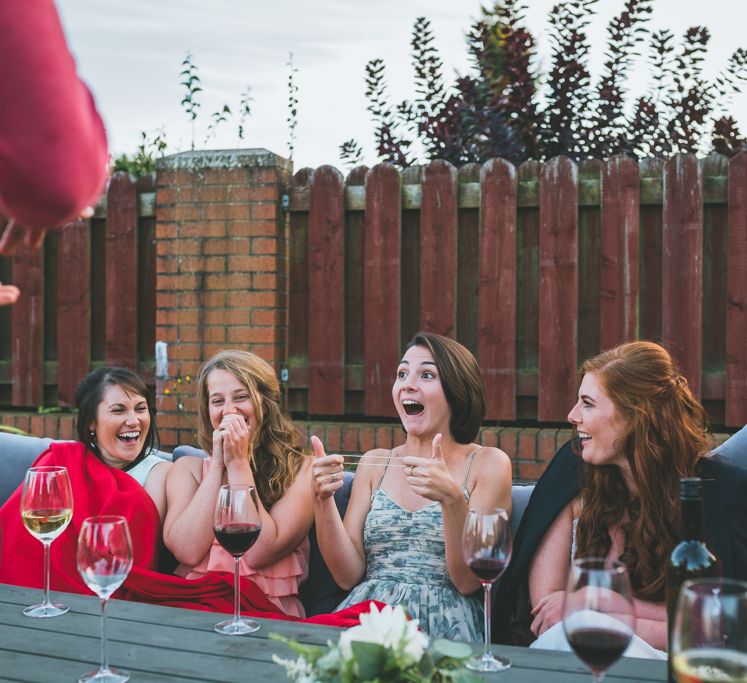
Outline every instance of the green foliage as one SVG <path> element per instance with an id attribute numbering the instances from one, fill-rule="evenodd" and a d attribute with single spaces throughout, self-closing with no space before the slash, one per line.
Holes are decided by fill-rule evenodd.
<path id="1" fill-rule="evenodd" d="M 156 172 L 156 159 L 163 156 L 167 148 L 167 144 L 164 131 L 159 129 L 153 136 L 149 137 L 145 131 L 141 131 L 141 141 L 134 155 L 121 154 L 113 160 L 113 172 L 124 171 L 137 178 Z"/>
<path id="2" fill-rule="evenodd" d="M 574 159 L 605 158 L 622 152 L 638 156 L 666 156 L 679 152 L 707 152 L 713 149 L 730 156 L 747 145 L 733 119 L 722 112 L 747 79 L 747 50 L 737 49 L 716 79 L 706 79 L 701 70 L 711 36 L 707 28 L 698 26 L 687 29 L 678 42 L 670 31 L 649 31 L 648 24 L 655 0 L 624 0 L 621 11 L 608 23 L 604 65 L 598 80 L 592 77 L 588 65 L 590 47 L 587 30 L 599 0 L 560 0 L 549 13 L 551 58 L 548 73 L 539 74 L 536 41 L 524 24 L 525 5 L 519 0 L 499 0 L 474 23 L 466 38 L 472 65 L 470 72 L 447 85 L 428 19 L 421 17 L 415 21 L 411 42 L 415 97 L 394 106 L 389 102 L 384 61 L 374 58 L 366 65 L 366 92 L 379 159 L 404 167 L 418 161 L 415 149 L 422 148 L 427 159 L 443 158 L 457 165 L 501 156 L 518 163 L 530 158 L 541 160 L 564 154 Z M 632 101 L 625 83 L 633 63 L 647 43 L 652 89 Z M 360 146 L 352 139 L 339 147 L 346 163 Z"/>
<path id="3" fill-rule="evenodd" d="M 296 130 L 298 122 L 298 87 L 296 83 L 296 75 L 298 71 L 294 64 L 293 54 L 291 51 L 287 64 L 289 70 L 289 74 L 287 83 L 288 89 L 288 114 L 286 121 L 288 126 L 289 136 L 288 147 L 289 157 L 292 161 L 294 155 L 296 138 Z"/>

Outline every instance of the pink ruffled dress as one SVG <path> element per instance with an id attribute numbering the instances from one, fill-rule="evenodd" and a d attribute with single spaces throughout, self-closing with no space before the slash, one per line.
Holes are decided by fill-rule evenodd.
<path id="1" fill-rule="evenodd" d="M 244 555 L 240 560 L 239 569 L 240 575 L 250 577 L 264 593 L 268 599 L 280 608 L 285 614 L 305 618 L 305 611 L 299 596 L 299 588 L 308 575 L 309 553 L 310 548 L 307 536 L 295 550 L 273 564 L 258 568 L 251 567 Z M 198 565 L 191 567 L 180 565 L 174 573 L 188 579 L 197 579 L 212 571 L 234 572 L 234 558 L 214 539 L 208 554 Z M 203 464 L 203 477 L 205 477 L 211 462 L 207 457 Z"/>

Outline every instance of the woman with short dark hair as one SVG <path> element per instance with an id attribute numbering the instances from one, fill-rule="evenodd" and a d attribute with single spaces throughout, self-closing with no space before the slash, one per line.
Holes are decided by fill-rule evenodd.
<path id="1" fill-rule="evenodd" d="M 445 637 L 469 642 L 481 639 L 483 614 L 480 600 L 471 595 L 481 586 L 462 558 L 461 535 L 468 509 L 501 507 L 511 513 L 511 465 L 507 455 L 496 448 L 479 446 L 476 441 L 486 405 L 484 386 L 476 360 L 463 345 L 440 335 L 420 332 L 412 339 L 398 365 L 392 391 L 393 400 L 406 434 L 405 443 L 393 449 L 375 449 L 366 453 L 358 465 L 344 522 L 340 517 L 332 496 L 342 484 L 343 457 L 325 454 L 320 440 L 312 438 L 316 456 L 314 467 L 315 518 L 318 544 L 335 580 L 341 587 L 353 589 L 340 608 L 371 599 L 402 605 L 432 637 Z"/>

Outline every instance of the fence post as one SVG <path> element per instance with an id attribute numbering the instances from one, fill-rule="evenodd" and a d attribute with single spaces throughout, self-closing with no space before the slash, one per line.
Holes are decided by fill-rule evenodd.
<path id="1" fill-rule="evenodd" d="M 177 154 L 159 161 L 156 191 L 156 283 L 156 339 L 168 344 L 168 376 L 156 378 L 160 437 L 166 448 L 182 443 L 194 443 L 196 386 L 185 378 L 194 377 L 201 363 L 221 349 L 236 348 L 252 351 L 274 365 L 278 374 L 287 359 L 287 310 L 288 288 L 287 223 L 281 200 L 290 179 L 292 163 L 264 149 L 219 151 L 196 151 Z"/>

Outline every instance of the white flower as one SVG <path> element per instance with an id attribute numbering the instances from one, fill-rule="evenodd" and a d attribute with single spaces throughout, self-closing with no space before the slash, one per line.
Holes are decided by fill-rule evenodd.
<path id="1" fill-rule="evenodd" d="M 301 683 L 314 683 L 316 680 L 312 666 L 307 660 L 300 656 L 295 660 L 281 658 L 277 655 L 273 653 L 272 658 L 275 663 L 283 666 L 286 670 L 287 677 L 291 680 L 295 680 Z"/>
<path id="2" fill-rule="evenodd" d="M 353 658 L 351 642 L 356 641 L 375 643 L 394 650 L 404 655 L 409 663 L 416 663 L 420 661 L 428 645 L 428 637 L 418 630 L 418 620 L 408 620 L 404 610 L 401 606 L 392 607 L 388 604 L 380 611 L 372 603 L 370 613 L 360 615 L 360 625 L 352 627 L 340 635 L 339 648 L 343 659 L 347 661 Z"/>

